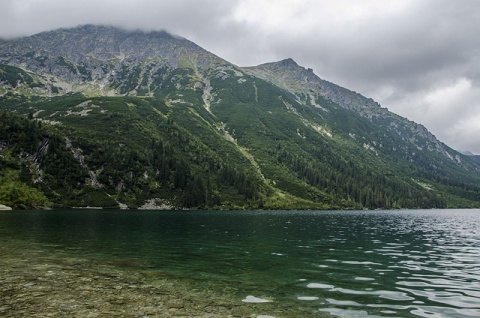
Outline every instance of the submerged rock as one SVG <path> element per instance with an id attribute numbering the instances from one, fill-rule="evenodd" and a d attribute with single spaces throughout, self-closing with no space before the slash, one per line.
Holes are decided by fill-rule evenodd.
<path id="1" fill-rule="evenodd" d="M 258 298 L 254 296 L 249 295 L 244 299 L 241 301 L 248 303 L 266 303 L 271 302 L 270 300 Z"/>

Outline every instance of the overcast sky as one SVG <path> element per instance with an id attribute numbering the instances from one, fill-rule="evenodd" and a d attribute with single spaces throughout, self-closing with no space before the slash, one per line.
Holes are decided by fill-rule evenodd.
<path id="1" fill-rule="evenodd" d="M 233 0 L 0 0 L 0 37 L 8 38 L 33 34 L 62 27 L 71 27 L 89 23 L 121 26 L 128 29 L 163 30 L 185 37 L 221 57 L 239 66 L 250 66 L 291 57 L 300 65 L 313 69 L 318 76 L 372 98 L 392 111 L 424 125 L 442 141 L 457 150 L 469 150 L 480 155 L 480 1 L 474 0 Z"/>

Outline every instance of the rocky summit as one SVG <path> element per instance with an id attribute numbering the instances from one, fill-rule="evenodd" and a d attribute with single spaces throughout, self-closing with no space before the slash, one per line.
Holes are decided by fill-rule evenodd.
<path id="1" fill-rule="evenodd" d="M 205 50 L 189 40 L 164 32 L 128 31 L 112 27 L 88 25 L 70 29 L 61 29 L 22 38 L 0 42 L 0 203 L 14 208 L 76 207 L 174 209 L 360 209 L 480 207 L 480 164 L 474 157 L 461 154 L 441 142 L 423 126 L 393 113 L 373 100 L 320 78 L 312 70 L 301 66 L 291 59 L 249 67 L 239 67 Z"/>

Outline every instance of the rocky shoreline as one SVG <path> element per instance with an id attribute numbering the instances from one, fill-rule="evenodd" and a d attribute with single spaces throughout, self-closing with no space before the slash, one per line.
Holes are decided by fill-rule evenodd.
<path id="1" fill-rule="evenodd" d="M 42 251 L 29 250 L 20 252 L 16 249 L 0 246 L 0 252 L 3 256 L 0 260 L 0 316 L 5 317 L 175 317 L 248 317 L 252 318 L 293 317 L 325 317 L 317 310 L 300 310 L 296 308 L 287 308 L 278 303 L 244 303 L 228 289 L 221 293 L 206 286 L 198 286 L 174 277 L 163 276 L 152 270 L 126 270 L 121 268 L 121 262 L 111 263 L 69 258 L 53 259 Z"/>

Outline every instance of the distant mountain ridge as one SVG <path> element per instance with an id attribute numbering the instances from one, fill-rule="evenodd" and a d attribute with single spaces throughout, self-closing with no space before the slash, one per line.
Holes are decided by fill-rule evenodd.
<path id="1" fill-rule="evenodd" d="M 5 162 L 0 176 L 6 183 L 38 190 L 37 201 L 60 206 L 107 206 L 199 208 L 264 208 L 287 209 L 462 207 L 480 206 L 480 165 L 473 157 L 460 154 L 441 142 L 423 126 L 396 115 L 369 98 L 324 80 L 291 59 L 249 67 L 239 67 L 205 50 L 189 40 L 163 32 L 126 31 L 115 27 L 88 25 L 70 29 L 61 29 L 0 43 L 0 110 L 9 111 L 2 118 L 16 124 L 0 126 L 0 154 Z M 0 189 L 0 203 L 30 207 L 33 203 L 15 203 L 12 187 Z M 54 161 L 63 168 L 57 172 L 52 165 Z M 63 174 L 65 179 L 66 185 L 60 183 Z"/>
<path id="2" fill-rule="evenodd" d="M 470 151 L 461 151 L 462 154 L 467 156 L 471 157 L 480 162 L 480 155 L 477 155 L 473 153 Z"/>

